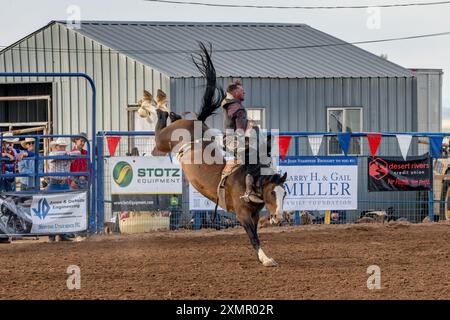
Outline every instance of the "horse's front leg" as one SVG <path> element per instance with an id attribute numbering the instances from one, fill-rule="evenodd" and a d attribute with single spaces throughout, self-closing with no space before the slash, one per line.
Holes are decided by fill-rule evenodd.
<path id="1" fill-rule="evenodd" d="M 277 266 L 277 264 L 274 259 L 268 257 L 264 252 L 261 247 L 259 238 L 257 232 L 257 224 L 258 218 L 252 219 L 249 213 L 246 218 L 242 219 L 243 220 L 241 223 L 248 235 L 250 239 L 252 245 L 256 251 L 258 259 L 264 266 L 268 267 L 272 267 Z"/>

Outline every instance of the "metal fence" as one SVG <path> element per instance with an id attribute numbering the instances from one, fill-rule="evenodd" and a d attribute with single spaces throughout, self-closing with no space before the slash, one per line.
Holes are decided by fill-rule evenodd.
<path id="1" fill-rule="evenodd" d="M 0 201 L 1 205 L 0 216 L 0 238 L 11 237 L 33 236 L 41 233 L 34 233 L 30 231 L 32 218 L 31 205 L 32 196 L 40 195 L 41 196 L 64 192 L 72 192 L 87 191 L 87 225 L 92 233 L 96 230 L 96 215 L 92 208 L 91 201 L 93 176 L 90 149 L 90 143 L 84 135 L 0 135 L 0 145 L 2 152 L 0 156 L 1 167 L 0 176 Z M 81 160 L 86 166 L 85 171 L 76 170 L 72 172 L 61 169 L 68 166 L 49 165 L 51 160 L 63 160 L 70 165 L 74 160 Z M 66 149 L 72 149 L 72 142 L 75 138 L 85 142 L 84 154 Z M 64 147 L 59 153 L 51 154 L 51 148 L 55 141 Z M 28 144 L 34 144 L 34 150 L 25 148 Z M 18 156 L 27 152 L 25 156 L 19 160 Z"/>
<path id="2" fill-rule="evenodd" d="M 432 159 L 430 147 L 426 138 L 431 134 L 423 133 L 410 133 L 413 136 L 407 157 L 425 155 L 433 165 L 433 188 L 429 191 L 406 191 L 368 192 L 368 160 L 371 155 L 366 133 L 353 133 L 347 155 L 358 157 L 358 203 L 357 210 L 320 210 L 304 211 L 294 210 L 285 213 L 285 224 L 295 225 L 312 224 L 339 224 L 361 222 L 394 221 L 403 220 L 415 223 L 422 222 L 425 218 L 431 221 L 438 221 L 446 218 L 449 188 L 445 176 L 449 162 L 445 153 L 441 153 L 439 159 Z M 155 144 L 153 133 L 137 132 L 103 132 L 97 136 L 97 143 L 99 147 L 98 180 L 99 191 L 97 195 L 99 205 L 97 209 L 100 215 L 104 215 L 105 221 L 117 231 L 125 233 L 143 232 L 160 229 L 197 229 L 208 228 L 221 229 L 239 226 L 234 214 L 220 211 L 213 222 L 211 219 L 213 211 L 189 211 L 189 191 L 187 181 L 183 180 L 183 194 L 179 198 L 181 205 L 175 208 L 169 207 L 163 210 L 126 212 L 112 211 L 111 201 L 110 176 L 109 159 L 114 156 L 139 156 L 150 157 Z M 313 156 L 313 150 L 316 149 L 314 156 L 324 157 L 343 155 L 336 133 L 310 133 L 286 132 L 278 135 L 292 137 L 287 155 L 304 157 Z M 396 133 L 383 133 L 380 145 L 376 154 L 382 157 L 402 157 Z M 116 137 L 117 145 L 114 155 L 110 154 L 107 140 Z M 263 208 L 262 222 L 268 213 Z"/>

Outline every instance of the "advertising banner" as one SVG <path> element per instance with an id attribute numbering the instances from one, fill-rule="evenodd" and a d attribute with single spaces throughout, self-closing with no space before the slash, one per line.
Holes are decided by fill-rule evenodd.
<path id="1" fill-rule="evenodd" d="M 110 163 L 110 173 L 112 205 L 113 211 L 132 211 L 165 210 L 178 208 L 181 206 L 182 182 L 182 172 L 179 164 L 171 161 L 170 157 L 113 157 L 109 159 Z"/>
<path id="2" fill-rule="evenodd" d="M 285 185 L 287 193 L 284 203 L 284 210 L 288 211 L 301 210 L 348 210 L 357 209 L 358 199 L 357 200 L 358 188 L 358 163 L 356 157 L 286 157 L 286 160 L 280 160 L 278 170 L 282 173 L 287 172 L 287 179 Z"/>
<path id="3" fill-rule="evenodd" d="M 192 186 L 192 184 L 189 184 L 189 210 L 198 211 L 212 211 L 216 208 L 215 207 L 216 204 L 205 197 Z M 219 206 L 217 210 L 225 210 Z"/>
<path id="4" fill-rule="evenodd" d="M 428 154 L 417 157 L 408 157 L 407 162 L 401 157 L 368 157 L 368 191 L 411 191 L 430 190 L 432 186 L 432 164 Z"/>
<path id="5" fill-rule="evenodd" d="M 0 233 L 7 234 L 46 234 L 69 233 L 84 231 L 87 229 L 87 192 L 68 192 L 63 194 L 44 194 L 34 195 L 12 194 L 4 194 L 0 195 Z"/>

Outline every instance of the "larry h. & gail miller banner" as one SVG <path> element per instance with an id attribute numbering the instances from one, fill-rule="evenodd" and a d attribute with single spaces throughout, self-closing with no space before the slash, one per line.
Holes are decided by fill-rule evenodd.
<path id="1" fill-rule="evenodd" d="M 368 157 L 368 191 L 413 191 L 430 190 L 432 186 L 432 181 L 431 177 L 432 171 L 432 164 L 428 154 L 425 155 L 417 157 L 408 157 L 408 161 L 404 161 L 402 157 L 391 157 L 387 158 L 377 157 Z"/>
<path id="2" fill-rule="evenodd" d="M 287 157 L 283 160 L 280 160 L 278 170 L 282 173 L 287 172 L 287 179 L 285 185 L 287 193 L 284 203 L 284 210 L 290 211 L 297 210 L 348 210 L 357 209 L 358 179 L 358 163 L 356 157 L 341 157 Z"/>
<path id="3" fill-rule="evenodd" d="M 158 210 L 166 210 L 172 207 L 181 205 L 178 200 L 174 206 L 174 195 L 178 195 L 182 194 L 182 172 L 179 163 L 174 162 L 168 157 L 112 157 L 110 160 L 110 170 L 112 202 L 112 207 L 113 211 L 135 211 Z"/>

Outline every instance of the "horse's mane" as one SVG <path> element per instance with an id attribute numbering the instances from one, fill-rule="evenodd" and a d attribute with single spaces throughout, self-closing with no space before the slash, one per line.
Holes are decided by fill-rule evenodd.
<path id="1" fill-rule="evenodd" d="M 215 113 L 216 110 L 220 108 L 222 100 L 225 98 L 225 93 L 223 89 L 216 84 L 216 72 L 213 64 L 211 58 L 212 47 L 211 43 L 209 52 L 204 44 L 201 41 L 199 44 L 201 51 L 197 59 L 192 56 L 192 60 L 202 75 L 206 78 L 207 82 L 205 91 L 203 97 L 202 102 L 202 106 L 198 115 L 197 119 L 203 122 L 210 116 Z"/>
<path id="2" fill-rule="evenodd" d="M 260 186 L 264 186 L 267 183 L 273 183 L 277 185 L 280 185 L 284 183 L 283 178 L 279 173 L 274 173 L 276 174 L 268 175 L 263 175 L 259 176 L 258 183 Z"/>

